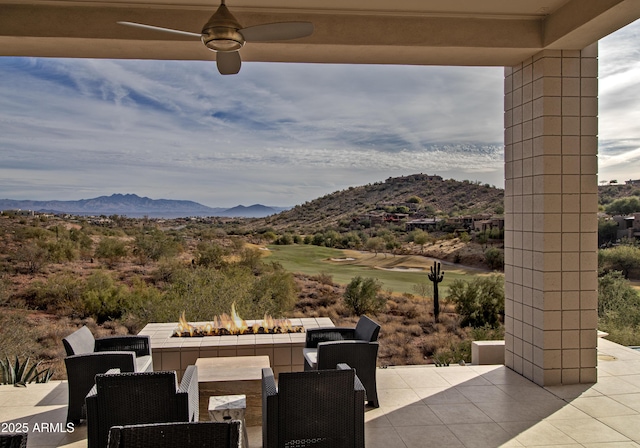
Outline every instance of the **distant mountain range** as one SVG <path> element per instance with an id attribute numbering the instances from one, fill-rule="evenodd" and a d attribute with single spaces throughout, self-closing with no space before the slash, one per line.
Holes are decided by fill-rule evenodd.
<path id="1" fill-rule="evenodd" d="M 275 214 L 288 209 L 284 207 L 270 207 L 258 204 L 247 206 L 239 205 L 232 208 L 209 207 L 196 202 L 183 200 L 151 199 L 147 197 L 140 197 L 134 194 L 113 194 L 109 196 L 101 196 L 96 198 L 71 201 L 41 201 L 0 199 L 0 210 L 14 210 L 18 209 L 52 213 L 65 213 L 79 215 L 124 215 L 130 217 L 142 217 L 171 218 L 197 216 L 243 217 L 264 217 Z"/>

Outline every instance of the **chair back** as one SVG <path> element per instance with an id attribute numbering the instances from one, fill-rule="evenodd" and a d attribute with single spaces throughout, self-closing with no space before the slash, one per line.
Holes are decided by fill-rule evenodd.
<path id="1" fill-rule="evenodd" d="M 371 342 L 377 341 L 380 329 L 380 325 L 368 317 L 364 315 L 360 317 L 360 318 L 355 328 L 355 339 Z"/>
<path id="2" fill-rule="evenodd" d="M 355 373 L 353 369 L 347 370 L 323 370 L 280 374 L 278 390 L 278 446 L 306 446 L 340 448 L 354 446 L 355 435 L 354 414 L 354 389 Z"/>
<path id="3" fill-rule="evenodd" d="M 379 342 L 368 342 L 357 340 L 350 340 L 346 341 L 325 342 L 318 345 L 318 355 L 317 353 L 318 364 L 317 368 L 320 370 L 325 369 L 335 369 L 337 364 L 342 363 L 348 364 L 354 370 L 358 376 L 368 370 L 376 369 L 377 355 L 379 347 Z"/>
<path id="4" fill-rule="evenodd" d="M 228 422 L 189 422 L 150 424 L 121 426 L 115 426 L 110 429 L 108 448 L 172 448 L 176 447 L 185 448 L 240 448 L 240 421 L 230 421 Z"/>
<path id="5" fill-rule="evenodd" d="M 120 425 L 180 421 L 179 412 L 175 405 L 177 388 L 177 377 L 175 371 L 165 371 L 161 372 L 144 372 L 96 375 L 96 384 L 100 416 L 118 415 L 118 421 L 114 422 Z"/>
<path id="6" fill-rule="evenodd" d="M 63 344 L 65 348 L 67 356 L 91 353 L 93 353 L 95 349 L 95 339 L 88 327 L 84 326 L 73 333 L 63 339 Z"/>
<path id="7" fill-rule="evenodd" d="M 27 433 L 18 433 L 14 434 L 4 433 L 0 433 L 0 448 L 27 448 Z"/>

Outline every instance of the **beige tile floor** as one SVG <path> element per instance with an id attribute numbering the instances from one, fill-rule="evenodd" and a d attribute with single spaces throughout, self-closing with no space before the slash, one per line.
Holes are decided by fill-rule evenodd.
<path id="1" fill-rule="evenodd" d="M 496 447 L 546 447 L 563 448 L 576 447 L 597 448 L 640 447 L 640 353 L 602 339 L 599 343 L 599 380 L 597 384 L 541 388 L 502 366 L 453 366 L 441 368 L 430 366 L 408 366 L 380 369 L 377 374 L 381 408 L 366 410 L 366 444 L 368 448 L 443 447 L 491 448 Z M 28 447 L 86 447 L 86 425 L 78 426 L 72 434 L 60 430 L 66 415 L 67 386 L 64 381 L 21 388 L 0 385 L 0 431 L 17 424 L 29 426 Z M 261 447 L 261 427 L 249 428 L 250 447 Z"/>

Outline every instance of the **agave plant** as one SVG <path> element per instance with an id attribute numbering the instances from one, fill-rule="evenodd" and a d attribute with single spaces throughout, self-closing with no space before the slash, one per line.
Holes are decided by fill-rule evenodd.
<path id="1" fill-rule="evenodd" d="M 12 384 L 17 387 L 26 387 L 27 383 L 45 383 L 49 381 L 53 375 L 53 371 L 49 368 L 37 370 L 41 363 L 40 360 L 29 368 L 30 358 L 29 356 L 22 364 L 16 354 L 14 363 L 12 364 L 8 356 L 4 360 L 0 359 L 0 371 L 2 374 L 2 380 L 1 384 L 7 385 Z"/>

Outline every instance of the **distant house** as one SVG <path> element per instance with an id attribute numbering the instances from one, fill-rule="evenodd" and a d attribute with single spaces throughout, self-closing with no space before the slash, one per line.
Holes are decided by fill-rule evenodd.
<path id="1" fill-rule="evenodd" d="M 489 230 L 496 229 L 500 230 L 504 229 L 504 218 L 495 216 L 489 219 L 474 221 L 474 230 L 478 232 L 485 232 Z"/>
<path id="2" fill-rule="evenodd" d="M 436 229 L 438 223 L 443 220 L 439 218 L 425 218 L 423 219 L 417 219 L 408 221 L 405 225 L 406 231 L 410 232 L 414 230 L 419 229 L 426 231 L 432 231 Z"/>
<path id="3" fill-rule="evenodd" d="M 617 239 L 628 238 L 640 238 L 640 213 L 635 213 L 628 216 L 613 216 L 612 218 L 618 225 L 617 235 Z"/>
<path id="4" fill-rule="evenodd" d="M 9 215 L 20 216 L 35 216 L 35 212 L 32 210 L 12 209 L 14 210 L 5 210 L 0 212 L 0 213 Z"/>
<path id="5" fill-rule="evenodd" d="M 636 179 L 638 180 L 631 180 L 625 181 L 625 184 L 630 185 L 640 185 L 640 179 Z"/>

